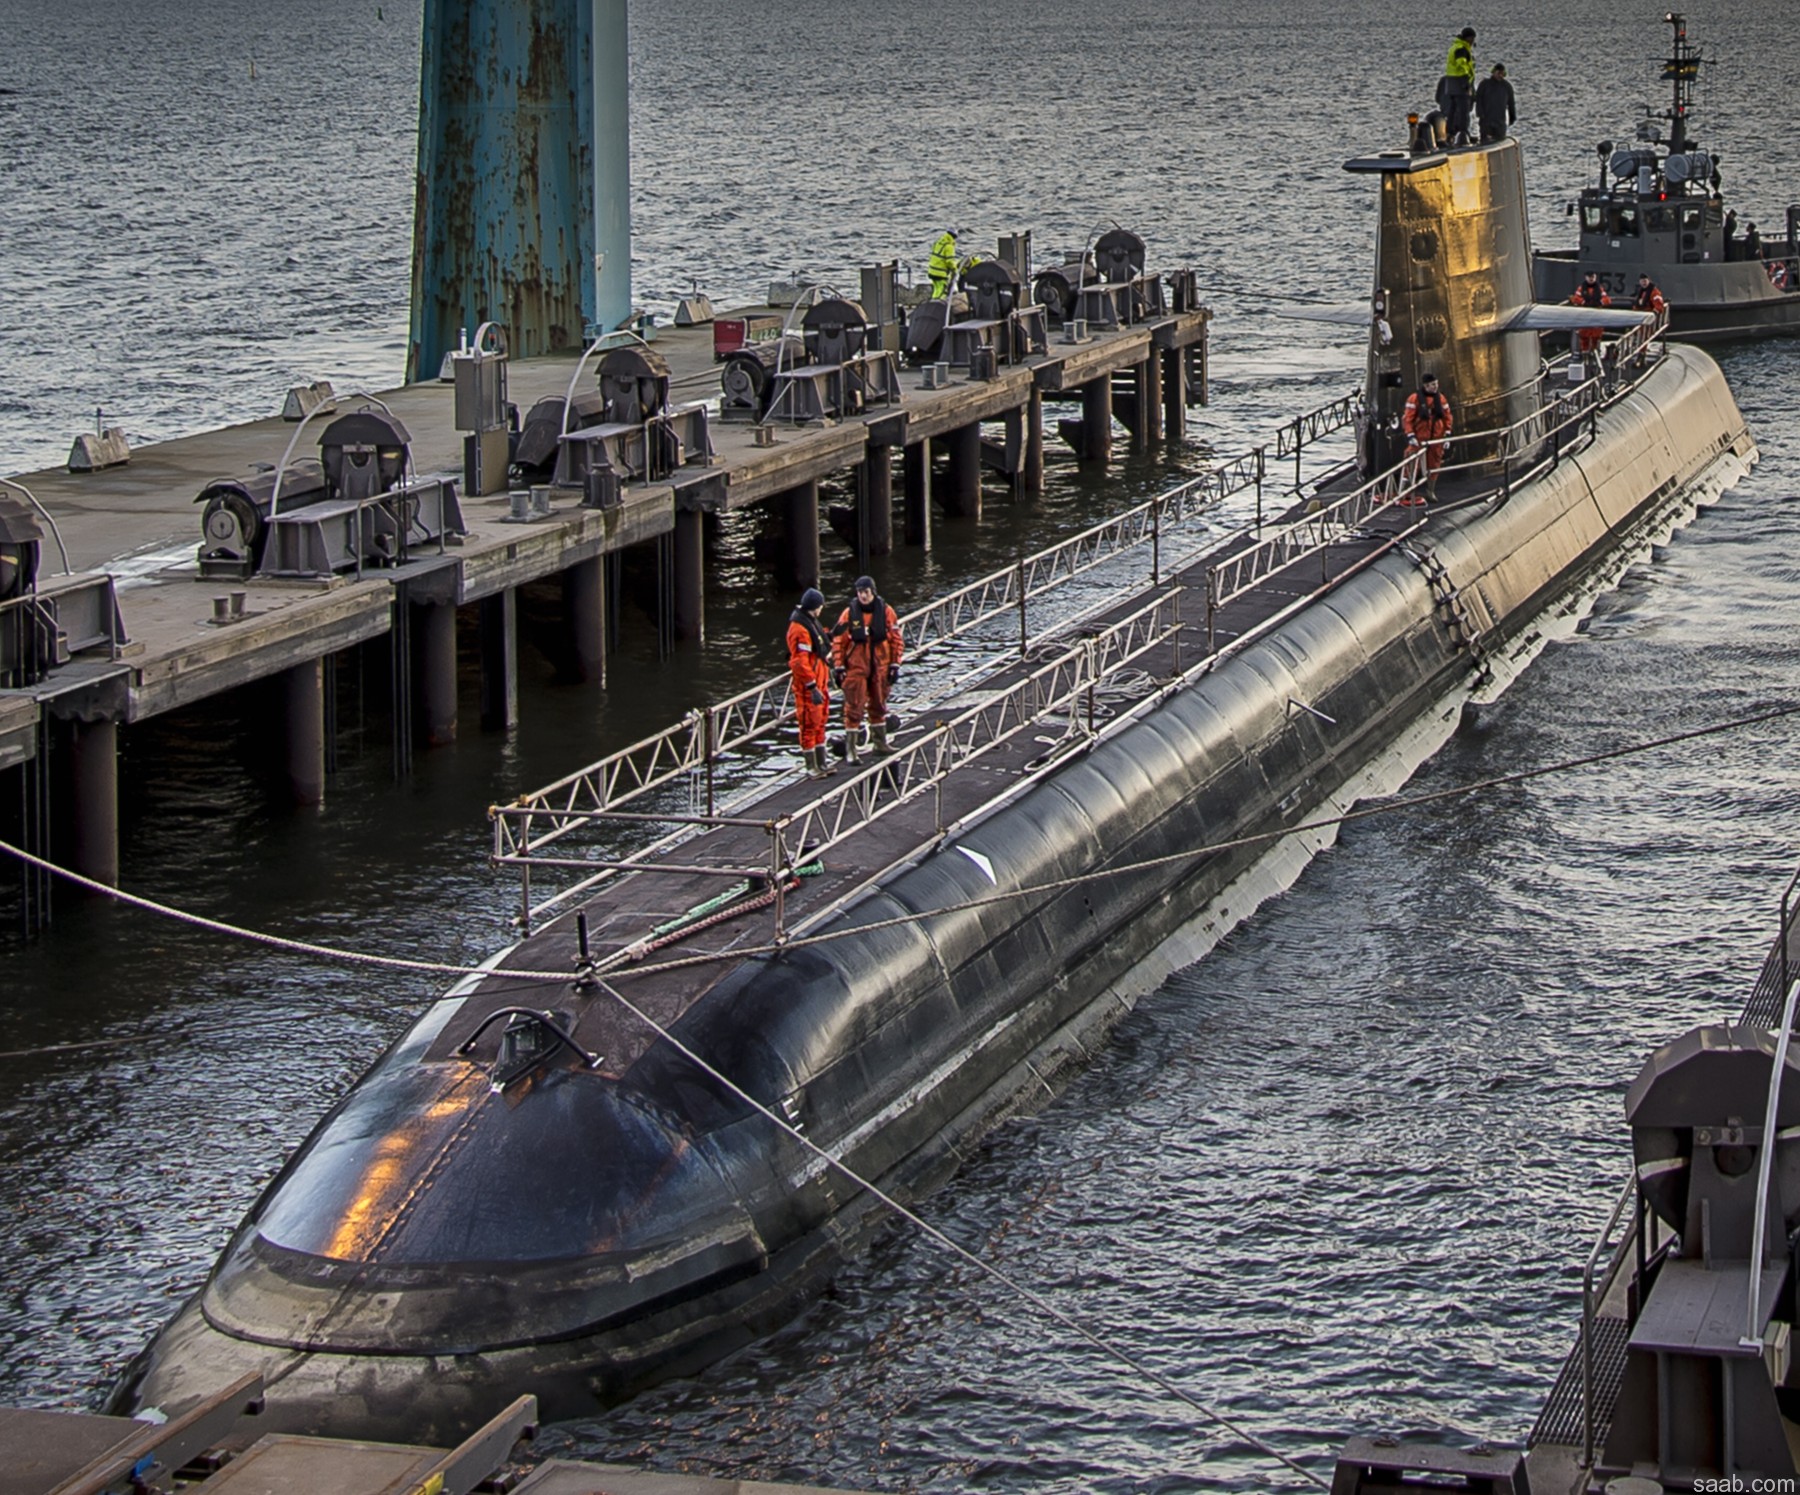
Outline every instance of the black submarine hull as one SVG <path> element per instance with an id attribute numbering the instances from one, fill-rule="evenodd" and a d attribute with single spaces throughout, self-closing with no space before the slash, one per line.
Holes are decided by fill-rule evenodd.
<path id="1" fill-rule="evenodd" d="M 1721 374 L 1697 349 L 1672 349 L 1639 389 L 1598 416 L 1591 444 L 1502 503 L 1435 517 L 1428 543 L 1482 628 L 1479 663 L 1413 553 L 1395 548 L 1244 647 L 1197 668 L 1125 712 L 1081 756 L 949 830 L 938 847 L 886 877 L 836 917 L 835 927 L 913 921 L 739 965 L 671 1024 L 679 1038 L 864 1176 L 905 1200 L 926 1192 L 997 1120 L 1044 1097 L 1168 966 L 1192 957 L 1288 881 L 1330 837 L 1318 831 L 1145 870 L 1141 864 L 1202 845 L 1288 828 L 1396 782 L 1450 733 L 1465 699 L 1501 688 L 1568 612 L 1743 470 L 1754 449 Z M 426 1014 L 324 1121 L 260 1201 L 202 1290 L 127 1371 L 114 1407 L 172 1409 L 252 1368 L 269 1379 L 267 1428 L 450 1441 L 528 1389 L 550 1419 L 579 1414 L 711 1361 L 789 1318 L 886 1211 L 660 1043 L 618 1078 L 559 1070 L 520 1105 L 431 1051 L 467 997 L 452 994 Z M 970 900 L 1078 875 L 1076 888 L 970 908 Z M 359 1200 L 386 1219 L 379 1248 L 357 1245 Z"/>

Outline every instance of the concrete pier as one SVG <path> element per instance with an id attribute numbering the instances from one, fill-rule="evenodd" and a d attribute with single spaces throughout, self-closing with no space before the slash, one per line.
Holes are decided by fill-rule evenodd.
<path id="1" fill-rule="evenodd" d="M 73 658 L 38 683 L 0 696 L 0 775 L 26 774 L 42 739 L 61 763 L 37 766 L 70 802 L 54 804 L 59 844 L 76 846 L 83 868 L 110 882 L 119 868 L 115 749 L 120 728 L 258 681 L 274 682 L 287 740 L 275 754 L 297 803 L 320 803 L 332 750 L 325 661 L 385 636 L 391 663 L 394 773 L 405 777 L 415 745 L 453 741 L 456 731 L 456 612 L 480 619 L 481 724 L 500 731 L 518 724 L 518 587 L 561 576 L 569 674 L 604 686 L 610 621 L 618 609 L 606 579 L 629 550 L 654 545 L 659 644 L 704 639 L 708 523 L 743 507 L 767 505 L 781 538 L 773 580 L 782 595 L 822 579 L 820 480 L 854 483 L 856 526 L 849 538 L 862 564 L 889 553 L 895 541 L 894 451 L 904 472 L 900 529 L 906 545 L 930 548 L 934 496 L 952 516 L 980 519 L 984 424 L 1006 427 L 1004 456 L 991 441 L 986 454 L 1018 497 L 1044 490 L 1043 399 L 1083 399 L 1086 458 L 1103 463 L 1111 456 L 1111 381 L 1136 370 L 1140 406 L 1156 398 L 1141 369 L 1160 355 L 1164 431 L 1181 440 L 1187 401 L 1202 393 L 1210 312 L 1188 310 L 1049 347 L 980 379 L 956 376 L 927 389 L 923 370 L 901 370 L 898 399 L 824 422 L 769 424 L 711 422 L 710 448 L 655 482 L 629 477 L 605 507 L 587 507 L 579 490 L 550 489 L 550 511 L 525 514 L 507 495 L 462 497 L 465 534 L 408 546 L 404 559 L 312 576 L 201 579 L 196 562 L 201 536 L 194 496 L 211 483 L 278 461 L 294 433 L 279 417 L 136 449 L 129 466 L 83 473 L 49 470 L 20 477 L 56 518 L 74 570 L 110 592 L 119 621 L 72 640 Z M 410 434 L 413 472 L 460 477 L 464 452 L 452 385 L 429 378 L 379 396 Z M 713 374 L 712 328 L 658 329 L 656 348 L 677 391 L 693 391 Z M 521 408 L 568 390 L 573 357 L 551 354 L 508 362 L 508 397 Z"/>

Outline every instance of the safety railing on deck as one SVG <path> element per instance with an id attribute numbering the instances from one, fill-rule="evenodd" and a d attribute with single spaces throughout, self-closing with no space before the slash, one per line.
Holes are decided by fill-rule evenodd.
<path id="1" fill-rule="evenodd" d="M 746 876 L 747 868 L 669 863 L 667 853 L 704 824 L 762 827 L 770 837 L 768 880 L 774 892 L 778 939 L 785 931 L 782 892 L 795 867 L 814 860 L 861 828 L 932 789 L 940 792 L 934 825 L 942 829 L 941 785 L 949 773 L 1055 714 L 1067 712 L 1062 736 L 1091 735 L 1095 728 L 1094 692 L 1109 676 L 1180 631 L 1180 588 L 1176 588 L 1070 646 L 1052 659 L 955 716 L 937 723 L 903 748 L 779 816 L 760 819 L 692 816 L 648 817 L 603 808 L 552 812 L 517 806 L 495 808 L 496 864 L 517 867 L 521 874 L 521 927 L 614 877 L 633 871 L 690 873 L 737 879 Z M 559 836 L 575 828 L 610 821 L 672 820 L 682 827 L 630 857 L 610 861 L 542 854 L 548 837 L 533 837 L 532 821 L 553 813 Z M 583 879 L 536 905 L 531 902 L 532 869 L 584 871 Z M 630 949 L 615 953 L 601 968 L 633 957 Z"/>
<path id="2" fill-rule="evenodd" d="M 1258 529 L 1268 449 L 1265 443 L 1153 498 L 900 617 L 913 659 L 1016 611 L 1020 653 L 1031 646 L 1030 604 L 1096 567 L 1148 545 L 1150 583 L 1161 584 L 1164 533 L 1252 486 L 1258 495 Z M 494 860 L 509 860 L 521 850 L 505 827 L 517 819 L 532 826 L 530 847 L 552 843 L 584 813 L 618 808 L 637 797 L 688 778 L 698 780 L 696 799 L 710 815 L 716 810 L 716 767 L 724 757 L 784 728 L 794 720 L 790 675 L 783 673 L 724 700 L 691 712 L 666 730 L 620 749 L 544 787 L 488 812 L 494 824 Z M 1279 433 L 1275 449 L 1283 456 L 1353 421 L 1356 397 L 1351 396 L 1291 423 Z"/>
<path id="3" fill-rule="evenodd" d="M 1377 511 L 1405 499 L 1422 487 L 1427 476 L 1423 451 L 1410 451 L 1398 466 L 1318 510 L 1277 529 L 1243 549 L 1206 568 L 1209 643 L 1213 637 L 1217 611 L 1253 589 L 1269 576 L 1346 538 Z"/>

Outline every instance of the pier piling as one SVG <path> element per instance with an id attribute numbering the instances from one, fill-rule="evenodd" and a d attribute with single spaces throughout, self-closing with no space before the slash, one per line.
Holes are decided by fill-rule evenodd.
<path id="1" fill-rule="evenodd" d="M 606 581 L 603 557 L 596 557 L 571 565 L 563 574 L 565 612 L 569 625 L 574 675 L 582 682 L 604 686 L 606 682 Z"/>
<path id="2" fill-rule="evenodd" d="M 677 639 L 704 640 L 704 577 L 705 573 L 704 516 L 699 510 L 676 509 L 675 516 L 673 567 L 674 597 L 673 629 Z"/>
<path id="3" fill-rule="evenodd" d="M 980 519 L 981 513 L 981 448 L 979 424 L 971 422 L 950 432 L 946 438 L 947 464 L 943 497 L 945 512 L 952 517 Z"/>
<path id="4" fill-rule="evenodd" d="M 484 731 L 510 731 L 519 721 L 517 650 L 517 589 L 507 588 L 480 600 L 479 605 L 480 687 L 480 725 Z"/>
<path id="5" fill-rule="evenodd" d="M 1082 459 L 1107 466 L 1112 459 L 1112 387 L 1110 374 L 1103 374 L 1089 380 L 1081 386 L 1082 406 Z"/>
<path id="6" fill-rule="evenodd" d="M 325 796 L 326 762 L 326 710 L 323 658 L 294 665 L 281 674 L 282 728 L 285 739 L 283 755 L 288 790 L 295 805 L 309 807 L 323 804 Z"/>
<path id="7" fill-rule="evenodd" d="M 932 442 L 927 439 L 906 445 L 903 454 L 904 512 L 904 536 L 906 544 L 929 551 L 931 542 L 931 523 L 930 508 L 932 484 Z"/>
<path id="8" fill-rule="evenodd" d="M 73 870 L 108 886 L 118 886 L 120 869 L 118 829 L 117 724 L 110 720 L 85 721 L 75 720 L 69 723 L 70 858 Z"/>

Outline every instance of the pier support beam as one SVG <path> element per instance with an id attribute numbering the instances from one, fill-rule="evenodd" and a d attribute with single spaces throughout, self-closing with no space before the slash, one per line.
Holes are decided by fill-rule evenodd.
<path id="1" fill-rule="evenodd" d="M 777 570 L 778 583 L 785 590 L 797 590 L 818 585 L 821 569 L 818 483 L 810 481 L 782 492 L 774 501 L 782 524 L 780 560 Z"/>
<path id="2" fill-rule="evenodd" d="M 704 583 L 705 571 L 704 516 L 699 510 L 676 509 L 675 517 L 673 566 L 674 598 L 673 625 L 676 638 L 699 640 L 704 639 Z"/>
<path id="3" fill-rule="evenodd" d="M 904 514 L 904 536 L 906 544 L 929 551 L 931 543 L 931 520 L 930 507 L 932 479 L 931 469 L 932 443 L 928 439 L 905 445 L 903 456 Z"/>
<path id="4" fill-rule="evenodd" d="M 872 444 L 867 448 L 864 462 L 857 469 L 857 490 L 859 499 L 858 532 L 859 561 L 891 554 L 893 539 L 892 508 L 892 447 Z"/>
<path id="5" fill-rule="evenodd" d="M 326 760 L 326 720 L 323 659 L 317 659 L 287 668 L 280 677 L 283 717 L 285 770 L 288 789 L 295 805 L 309 807 L 321 805 L 325 798 Z"/>
<path id="6" fill-rule="evenodd" d="M 416 619 L 419 636 L 419 702 L 424 728 L 424 739 L 429 746 L 447 745 L 455 740 L 457 729 L 456 620 L 455 606 L 442 603 L 429 603 L 422 606 Z"/>
<path id="7" fill-rule="evenodd" d="M 950 432 L 946 439 L 948 459 L 944 500 L 946 513 L 952 516 L 980 519 L 981 513 L 981 452 L 979 423 L 972 422 Z"/>
<path id="8" fill-rule="evenodd" d="M 1186 441 L 1186 353 L 1178 348 L 1164 351 L 1160 355 L 1163 368 L 1162 386 L 1166 439 L 1178 443 Z"/>
<path id="9" fill-rule="evenodd" d="M 117 887 L 120 869 L 117 762 L 117 723 L 107 720 L 92 722 L 74 720 L 69 725 L 71 824 L 70 861 L 73 870 L 108 886 Z"/>
<path id="10" fill-rule="evenodd" d="M 596 557 L 571 566 L 563 572 L 564 600 L 570 631 L 573 670 L 577 680 L 602 686 L 606 685 L 606 557 Z"/>
<path id="11" fill-rule="evenodd" d="M 1162 442 L 1164 429 L 1164 413 L 1162 403 L 1162 356 L 1153 348 L 1139 368 L 1138 404 L 1146 442 Z"/>
<path id="12" fill-rule="evenodd" d="M 519 718 L 518 698 L 517 589 L 508 588 L 481 600 L 479 606 L 480 686 L 480 726 L 486 731 L 509 731 L 517 726 Z"/>
<path id="13" fill-rule="evenodd" d="M 1041 496 L 1044 490 L 1044 454 L 1043 403 L 1041 391 L 1034 385 L 1030 390 L 1024 412 L 1024 441 L 1023 489 L 1028 496 Z"/>
<path id="14" fill-rule="evenodd" d="M 1111 377 L 1109 373 L 1090 380 L 1082 386 L 1082 458 L 1087 461 L 1108 464 L 1112 456 L 1112 400 Z"/>

